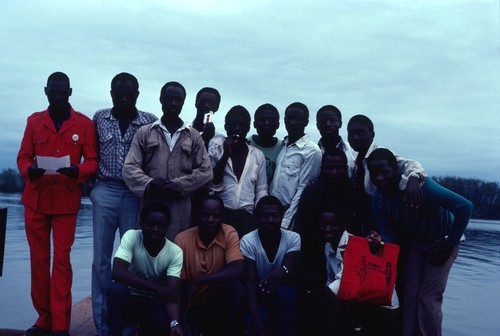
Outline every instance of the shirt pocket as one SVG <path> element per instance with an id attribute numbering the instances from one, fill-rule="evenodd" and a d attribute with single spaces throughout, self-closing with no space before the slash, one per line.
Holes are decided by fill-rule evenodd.
<path id="1" fill-rule="evenodd" d="M 105 132 L 100 138 L 100 143 L 99 141 L 100 148 L 100 152 L 101 158 L 107 157 L 107 156 L 111 155 L 111 154 L 113 150 L 113 134 L 110 132 Z"/>
<path id="2" fill-rule="evenodd" d="M 146 173 L 147 172 L 158 169 L 158 160 L 159 162 L 158 153 L 159 143 L 156 141 L 150 141 L 145 145 L 144 152 L 144 158 L 143 169 Z"/>
<path id="3" fill-rule="evenodd" d="M 191 174 L 192 172 L 193 161 L 192 154 L 192 147 L 188 144 L 182 144 L 181 146 L 181 150 L 180 167 L 181 171 L 186 174 Z"/>
<path id="4" fill-rule="evenodd" d="M 48 135 L 49 134 L 40 132 L 41 133 L 35 133 L 33 136 L 33 145 L 35 149 L 35 153 L 38 155 L 51 155 L 52 153 L 47 152 L 48 148 L 47 149 L 48 139 Z"/>
<path id="5" fill-rule="evenodd" d="M 283 171 L 285 175 L 293 178 L 297 178 L 300 172 L 302 161 L 300 157 L 300 155 L 291 155 L 287 160 L 283 162 Z"/>

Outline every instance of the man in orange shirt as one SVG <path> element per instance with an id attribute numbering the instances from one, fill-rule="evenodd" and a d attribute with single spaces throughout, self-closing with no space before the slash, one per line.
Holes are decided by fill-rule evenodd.
<path id="1" fill-rule="evenodd" d="M 202 332 L 205 336 L 214 335 L 235 335 L 241 313 L 243 293 L 243 285 L 239 280 L 243 272 L 243 257 L 240 250 L 238 235 L 236 231 L 232 226 L 222 223 L 223 202 L 218 196 L 206 196 L 201 201 L 200 215 L 198 219 L 198 226 L 187 230 L 178 234 L 174 241 L 183 251 L 184 257 L 181 278 L 185 286 L 185 302 L 187 311 L 185 324 L 193 336 L 199 336 Z"/>
<path id="2" fill-rule="evenodd" d="M 70 251 L 74 241 L 77 215 L 80 207 L 82 183 L 95 175 L 97 168 L 97 155 L 96 134 L 93 122 L 89 118 L 73 109 L 68 102 L 72 92 L 67 74 L 56 72 L 49 76 L 45 90 L 49 103 L 48 110 L 32 114 L 28 119 L 26 128 L 17 159 L 18 167 L 26 185 L 22 195 L 22 201 L 25 207 L 25 228 L 30 249 L 31 271 L 31 293 L 33 304 L 39 316 L 34 325 L 26 331 L 26 336 L 41 336 L 45 335 L 66 336 L 70 327 L 72 271 L 70 260 Z M 54 170 L 44 169 L 40 161 L 45 159 L 56 164 L 63 161 L 63 167 Z M 52 273 L 50 269 L 50 238 L 51 230 L 53 237 L 53 252 Z"/>

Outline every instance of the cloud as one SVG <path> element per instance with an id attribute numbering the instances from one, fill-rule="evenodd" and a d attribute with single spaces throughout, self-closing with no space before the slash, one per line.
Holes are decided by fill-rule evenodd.
<path id="1" fill-rule="evenodd" d="M 364 113 L 374 120 L 377 133 L 376 142 L 396 150 L 400 155 L 420 160 L 431 173 L 470 176 L 500 181 L 500 159 L 497 148 L 500 143 L 498 32 L 498 4 L 490 1 L 418 2 L 370 1 L 253 1 L 241 2 L 225 0 L 143 1 L 30 1 L 4 3 L 0 21 L 2 50 L 0 54 L 0 97 L 3 122 L 0 168 L 18 147 L 27 115 L 47 107 L 43 87 L 48 74 L 59 69 L 70 76 L 74 92 L 71 101 L 74 107 L 91 117 L 97 109 L 110 106 L 109 88 L 111 79 L 117 72 L 126 71 L 136 75 L 140 83 L 139 108 L 160 115 L 159 90 L 165 81 L 176 80 L 184 84 L 188 93 L 182 117 L 190 121 L 194 115 L 194 97 L 200 87 L 215 86 L 222 94 L 221 108 L 215 117 L 217 129 L 222 130 L 223 114 L 233 105 L 242 104 L 252 112 L 262 103 L 271 102 L 282 112 L 292 101 L 303 101 L 312 112 L 308 131 L 317 140 L 314 118 L 317 109 L 326 104 L 335 104 L 344 114 L 343 136 L 349 117 Z M 281 137 L 286 132 L 282 122 Z"/>

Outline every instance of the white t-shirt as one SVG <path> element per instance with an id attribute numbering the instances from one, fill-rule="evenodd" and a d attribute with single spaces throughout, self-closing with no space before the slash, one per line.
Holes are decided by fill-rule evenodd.
<path id="1" fill-rule="evenodd" d="M 165 238 L 165 245 L 155 258 L 150 256 L 143 244 L 143 239 L 142 230 L 128 230 L 123 236 L 120 244 L 115 254 L 115 258 L 119 258 L 130 263 L 129 270 L 142 278 L 153 281 L 157 281 L 166 276 L 170 276 L 179 277 L 181 272 L 183 260 L 183 256 L 181 248 Z M 146 292 L 130 288 L 137 294 L 148 294 Z"/>
<path id="2" fill-rule="evenodd" d="M 274 261 L 270 262 L 260 240 L 258 233 L 258 230 L 254 230 L 242 237 L 240 244 L 241 251 L 243 256 L 255 261 L 257 270 L 257 274 L 259 283 L 263 279 L 274 269 L 282 266 L 284 257 L 288 252 L 300 251 L 301 245 L 300 235 L 295 232 L 283 229 L 281 229 L 281 240 Z"/>

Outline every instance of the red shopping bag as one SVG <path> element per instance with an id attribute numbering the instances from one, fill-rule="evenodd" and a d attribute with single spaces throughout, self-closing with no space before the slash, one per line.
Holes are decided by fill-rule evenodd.
<path id="1" fill-rule="evenodd" d="M 400 249 L 398 245 L 389 243 L 384 243 L 380 250 L 376 254 L 372 254 L 370 250 L 367 238 L 354 236 L 350 236 L 345 250 L 343 256 L 343 269 L 338 296 L 339 299 L 377 304 L 382 305 L 389 305 L 391 301 L 396 279 L 398 254 Z"/>

